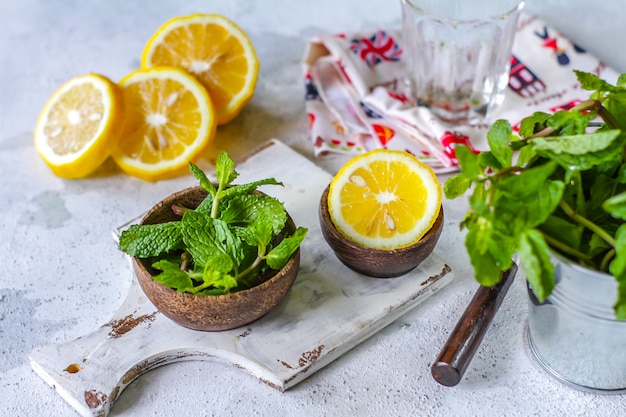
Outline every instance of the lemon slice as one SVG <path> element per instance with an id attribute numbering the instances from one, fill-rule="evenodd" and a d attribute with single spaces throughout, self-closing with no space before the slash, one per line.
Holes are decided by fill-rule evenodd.
<path id="1" fill-rule="evenodd" d="M 117 85 L 105 77 L 97 74 L 87 74 L 70 79 L 55 91 L 44 106 L 39 116 L 34 132 L 35 148 L 56 176 L 67 178 L 80 178 L 89 175 L 107 159 L 119 138 L 119 134 L 123 116 L 123 102 L 122 95 Z"/>
<path id="2" fill-rule="evenodd" d="M 225 17 L 217 14 L 196 14 L 188 16 L 173 18 L 160 27 L 147 43 L 142 54 L 142 67 L 165 66 L 180 67 L 195 76 L 207 89 L 215 107 L 219 124 L 224 124 L 232 120 L 252 98 L 259 71 L 259 62 L 253 46 L 247 35 L 234 23 Z"/>
<path id="3" fill-rule="evenodd" d="M 440 211 L 442 196 L 441 185 L 432 169 L 407 152 L 394 150 L 376 149 L 353 158 L 343 166 L 331 182 L 329 189 L 328 204 L 330 217 L 338 231 L 348 239 L 364 247 L 388 250 L 409 246 L 417 242 L 433 225 Z"/>
<path id="4" fill-rule="evenodd" d="M 212 104 L 204 87 L 193 77 L 179 68 L 156 67 L 132 72 L 119 82 L 126 105 L 126 113 L 122 137 L 112 155 L 114 159 L 123 171 L 130 175 L 149 181 L 160 180 L 187 173 L 189 161 L 196 161 L 209 146 L 216 130 L 216 119 Z"/>

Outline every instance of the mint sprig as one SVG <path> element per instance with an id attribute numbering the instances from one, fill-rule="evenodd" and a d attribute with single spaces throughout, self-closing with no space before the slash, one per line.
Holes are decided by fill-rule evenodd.
<path id="1" fill-rule="evenodd" d="M 119 242 L 119 246 L 123 251 L 132 256 L 142 258 L 147 258 L 157 256 L 162 253 L 166 253 L 183 248 L 182 230 L 180 222 L 169 222 L 165 223 L 149 225 L 132 225 L 120 235 Z"/>
<path id="2" fill-rule="evenodd" d="M 221 152 L 216 161 L 216 183 L 212 182 L 200 168 L 190 162 L 190 170 L 208 195 L 195 209 L 176 206 L 172 209 L 183 217 L 178 221 L 152 225 L 132 225 L 120 235 L 119 249 L 131 256 L 142 258 L 157 258 L 151 266 L 161 272 L 153 277 L 157 281 L 178 291 L 202 295 L 215 295 L 238 291 L 254 285 L 258 276 L 270 269 L 280 270 L 296 251 L 307 234 L 307 229 L 300 227 L 290 236 L 282 236 L 287 219 L 287 214 L 283 204 L 275 198 L 255 192 L 260 185 L 283 185 L 272 177 L 246 184 L 233 185 L 232 181 L 238 177 L 234 162 L 226 152 Z"/>
<path id="3" fill-rule="evenodd" d="M 590 98 L 571 109 L 549 114 L 538 112 L 522 120 L 518 134 L 514 132 L 507 121 L 499 120 L 492 125 L 487 135 L 490 150 L 477 155 L 461 145 L 455 149 L 461 172 L 447 180 L 443 188 L 447 198 L 456 198 L 470 191 L 470 210 L 460 225 L 467 230 L 465 243 L 476 278 L 483 285 L 493 285 L 500 281 L 500 272 L 510 267 L 514 253 L 518 253 L 527 278 L 537 298 L 542 301 L 549 296 L 555 285 L 553 267 L 550 261 L 550 251 L 556 251 L 586 267 L 613 274 L 618 284 L 618 296 L 614 308 L 617 319 L 626 319 L 626 73 L 620 77 L 616 85 L 612 85 L 593 74 L 577 71 L 576 75 L 583 89 L 590 91 Z"/>

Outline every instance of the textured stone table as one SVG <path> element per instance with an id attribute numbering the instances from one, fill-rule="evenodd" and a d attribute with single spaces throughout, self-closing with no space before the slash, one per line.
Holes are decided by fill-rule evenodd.
<path id="1" fill-rule="evenodd" d="M 33 371 L 27 359 L 32 350 L 47 343 L 64 343 L 97 329 L 117 311 L 131 285 L 131 272 L 125 258 L 111 242 L 111 230 L 171 192 L 189 184 L 189 177 L 149 184 L 121 174 L 109 162 L 94 176 L 77 182 L 55 178 L 35 153 L 31 133 L 41 106 L 54 89 L 70 77 L 95 70 L 117 80 L 138 66 L 143 44 L 159 25 L 171 17 L 196 12 L 217 12 L 232 18 L 249 33 L 261 60 L 261 71 L 254 99 L 237 119 L 219 130 L 209 160 L 223 147 L 237 157 L 275 136 L 306 157 L 313 160 L 303 100 L 304 91 L 300 62 L 307 39 L 318 34 L 400 25 L 400 2 L 388 0 L 315 1 L 308 4 L 288 0 L 190 1 L 106 1 L 0 0 L 0 221 L 0 252 L 5 256 L 0 281 L 0 416 L 77 416 L 77 412 Z M 439 385 L 431 378 L 429 367 L 477 287 L 464 251 L 458 224 L 468 206 L 464 200 L 445 201 L 446 228 L 437 249 L 453 267 L 456 279 L 429 299 L 324 368 L 282 394 L 240 369 L 220 361 L 191 361 L 162 366 L 138 378 L 122 392 L 110 416 L 283 416 L 412 415 L 435 416 L 625 416 L 626 402 L 623 396 L 602 396 L 575 391 L 553 380 L 532 360 L 525 342 L 526 304 L 522 276 L 518 276 L 460 385 L 451 389 Z M 621 43 L 626 37 L 626 17 L 618 0 L 599 2 L 591 10 L 585 0 L 529 0 L 527 8 L 620 71 L 626 71 L 626 54 Z M 336 160 L 320 164 L 331 171 Z"/>

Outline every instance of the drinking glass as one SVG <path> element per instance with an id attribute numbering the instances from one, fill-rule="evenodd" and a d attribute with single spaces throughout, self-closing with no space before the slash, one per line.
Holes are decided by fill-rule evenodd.
<path id="1" fill-rule="evenodd" d="M 517 0 L 401 0 L 403 20 L 402 33 L 406 59 L 406 82 L 409 93 L 416 105 L 429 107 L 434 115 L 448 124 L 461 124 L 482 122 L 488 118 L 493 109 L 503 101 L 505 88 L 508 84 L 512 46 L 516 31 L 518 18 L 525 2 Z"/>

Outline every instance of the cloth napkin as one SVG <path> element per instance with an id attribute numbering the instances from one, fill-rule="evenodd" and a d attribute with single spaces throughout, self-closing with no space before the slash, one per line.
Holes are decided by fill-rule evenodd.
<path id="1" fill-rule="evenodd" d="M 404 89 L 404 47 L 399 29 L 381 29 L 366 33 L 343 33 L 316 37 L 308 43 L 304 56 L 305 106 L 309 119 L 310 134 L 316 157 L 339 153 L 352 156 L 377 148 L 406 150 L 430 166 L 438 173 L 452 172 L 458 169 L 454 153 L 455 144 L 462 143 L 478 151 L 488 149 L 486 137 L 489 123 L 467 126 L 451 127 L 438 121 L 427 108 L 411 106 Z M 493 112 L 490 122 L 500 119 L 507 119 L 515 129 L 521 120 L 536 111 L 551 112 L 569 108 L 588 98 L 588 92 L 581 89 L 573 70 L 591 72 L 610 82 L 615 82 L 619 74 L 538 18 L 522 13 L 518 22 L 511 60 L 510 79 L 503 104 Z"/>

